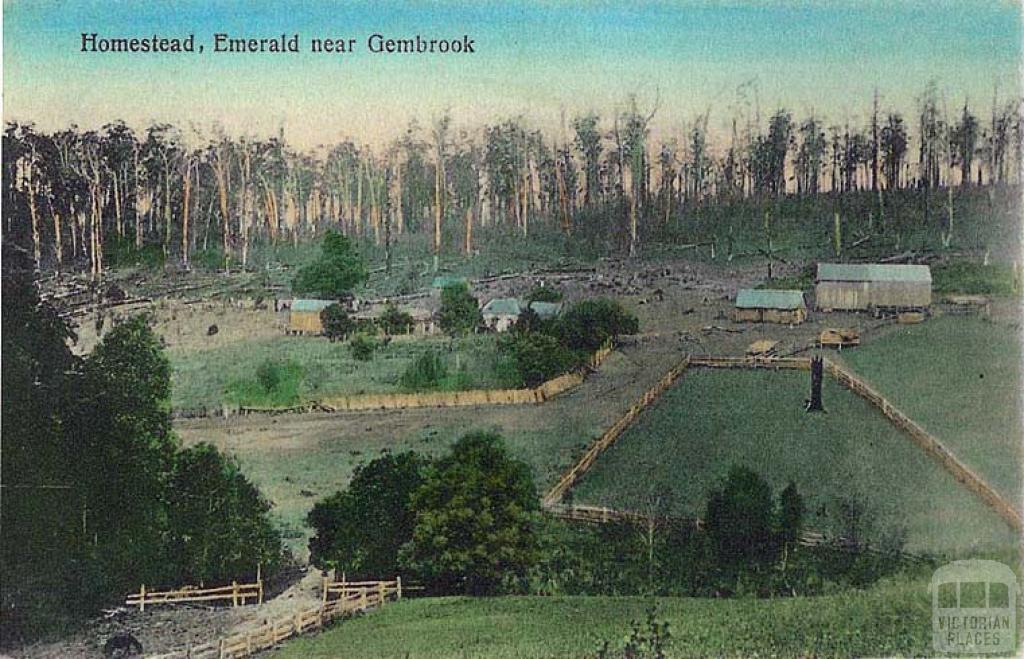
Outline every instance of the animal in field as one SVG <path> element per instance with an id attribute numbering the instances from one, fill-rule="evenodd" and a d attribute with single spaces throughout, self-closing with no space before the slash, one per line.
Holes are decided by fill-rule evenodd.
<path id="1" fill-rule="evenodd" d="M 109 638 L 104 645 L 104 657 L 108 659 L 134 657 L 141 657 L 143 654 L 143 648 L 140 642 L 132 635 L 128 633 L 117 633 Z"/>

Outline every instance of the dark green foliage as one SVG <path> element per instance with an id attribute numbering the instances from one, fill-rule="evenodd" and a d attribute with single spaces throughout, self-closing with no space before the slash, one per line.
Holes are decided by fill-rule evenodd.
<path id="1" fill-rule="evenodd" d="M 447 286 L 441 290 L 441 308 L 439 314 L 439 323 L 442 330 L 451 337 L 463 336 L 472 332 L 482 323 L 482 316 L 477 299 L 470 294 L 468 285 L 463 283 Z"/>
<path id="2" fill-rule="evenodd" d="M 292 288 L 297 295 L 315 294 L 327 298 L 339 298 L 350 292 L 354 287 L 366 281 L 368 276 L 366 265 L 360 255 L 355 251 L 347 237 L 337 232 L 330 231 L 324 237 L 319 258 L 299 271 L 293 281 Z"/>
<path id="3" fill-rule="evenodd" d="M 146 243 L 140 248 L 136 247 L 133 239 L 114 235 L 107 238 L 104 247 L 104 256 L 111 267 L 124 267 L 139 266 L 151 269 L 159 269 L 164 266 L 166 257 L 162 246 L 158 244 Z"/>
<path id="4" fill-rule="evenodd" d="M 278 533 L 269 522 L 270 505 L 244 475 L 235 461 L 222 455 L 211 444 L 200 444 L 177 452 L 169 479 L 167 500 L 170 537 L 169 559 L 175 567 L 175 579 L 182 584 L 224 583 L 247 576 L 254 577 L 258 564 L 266 574 L 274 572 L 281 558 L 281 541 Z"/>
<path id="5" fill-rule="evenodd" d="M 414 324 L 414 321 L 411 315 L 398 309 L 393 303 L 389 303 L 379 318 L 379 325 L 387 335 L 407 334 L 411 332 Z"/>
<path id="6" fill-rule="evenodd" d="M 356 578 L 389 578 L 399 573 L 398 556 L 401 546 L 412 539 L 415 516 L 412 506 L 412 496 L 422 483 L 426 460 L 412 451 L 395 455 L 386 451 L 382 456 L 356 468 L 348 488 L 315 504 L 307 520 L 316 533 L 309 543 L 311 563 L 318 568 L 342 571 Z"/>
<path id="7" fill-rule="evenodd" d="M 777 517 L 777 537 L 781 543 L 792 543 L 798 540 L 803 529 L 803 522 L 806 511 L 804 502 L 794 482 L 790 481 L 787 486 L 781 493 L 779 499 L 779 509 Z"/>
<path id="8" fill-rule="evenodd" d="M 1015 279 L 1012 267 L 1000 264 L 983 265 L 983 264 L 961 261 L 932 267 L 933 291 L 939 293 L 981 294 L 1003 296 L 1013 295 L 1020 288 L 1020 281 Z"/>
<path id="9" fill-rule="evenodd" d="M 546 286 L 539 286 L 532 289 L 525 297 L 527 303 L 537 301 L 541 302 L 556 303 L 561 301 L 563 297 L 563 293 L 554 287 Z"/>
<path id="10" fill-rule="evenodd" d="M 621 306 L 617 301 L 599 298 L 591 300 L 585 300 L 575 304 L 563 315 L 557 324 L 555 330 L 564 344 L 571 349 L 589 353 L 593 353 L 607 341 L 621 335 L 637 333 L 639 325 L 637 318 Z"/>
<path id="11" fill-rule="evenodd" d="M 342 340 L 355 330 L 355 324 L 342 304 L 335 303 L 328 306 L 320 312 L 320 316 L 323 332 L 331 341 Z"/>
<path id="12" fill-rule="evenodd" d="M 354 335 L 349 342 L 349 347 L 353 358 L 359 361 L 368 361 L 372 360 L 374 352 L 378 346 L 377 341 L 370 336 L 360 333 Z"/>
<path id="13" fill-rule="evenodd" d="M 256 377 L 257 381 L 266 393 L 270 393 L 276 390 L 279 386 L 282 380 L 283 365 L 279 362 L 272 360 L 265 360 L 256 368 Z"/>
<path id="14" fill-rule="evenodd" d="M 771 488 L 758 474 L 744 467 L 732 467 L 720 489 L 712 492 L 708 498 L 705 518 L 706 530 L 717 557 L 723 565 L 731 567 L 750 562 L 758 562 L 769 558 L 772 538 L 772 523 L 774 508 Z"/>
<path id="15" fill-rule="evenodd" d="M 401 384 L 403 388 L 414 391 L 420 391 L 438 388 L 448 375 L 447 365 L 443 357 L 437 352 L 433 350 L 427 350 L 408 366 L 401 379 Z"/>
<path id="16" fill-rule="evenodd" d="M 582 361 L 579 353 L 574 352 L 563 345 L 553 336 L 535 331 L 517 331 L 502 337 L 499 343 L 499 349 L 513 358 L 525 385 L 529 387 L 535 387 L 545 381 L 579 366 Z"/>
<path id="17" fill-rule="evenodd" d="M 401 563 L 417 573 L 435 592 L 477 594 L 498 593 L 503 584 L 516 584 L 525 579 L 528 570 L 537 558 L 537 540 L 534 529 L 534 518 L 539 504 L 529 466 L 510 457 L 500 437 L 492 433 L 475 432 L 465 435 L 454 444 L 449 454 L 438 460 L 428 472 L 425 482 L 413 497 L 416 520 L 412 540 L 402 552 Z"/>

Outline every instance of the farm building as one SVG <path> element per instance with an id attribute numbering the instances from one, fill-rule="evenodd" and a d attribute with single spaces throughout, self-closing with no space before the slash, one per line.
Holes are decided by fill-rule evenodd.
<path id="1" fill-rule="evenodd" d="M 562 307 L 562 303 L 553 303 L 547 302 L 536 301 L 529 303 L 528 308 L 537 314 L 538 317 L 543 320 L 547 320 L 556 317 L 561 313 Z"/>
<path id="2" fill-rule="evenodd" d="M 789 324 L 796 324 L 801 323 L 807 318 L 807 311 L 802 292 L 798 290 L 776 290 L 742 289 L 738 292 L 736 300 L 735 318 L 736 322 L 765 322 Z"/>
<path id="3" fill-rule="evenodd" d="M 432 280 L 431 287 L 433 290 L 438 292 L 447 287 L 459 285 L 470 285 L 467 277 L 447 275 L 438 275 Z"/>
<path id="4" fill-rule="evenodd" d="M 329 306 L 337 302 L 333 300 L 305 299 L 295 299 L 291 301 L 290 310 L 288 332 L 300 334 L 321 334 L 323 330 L 320 313 Z"/>
<path id="5" fill-rule="evenodd" d="M 928 265 L 848 264 L 834 264 L 822 263 L 818 265 L 816 288 L 816 307 L 822 310 L 865 310 L 878 308 L 893 309 L 922 309 L 931 305 L 931 274 Z"/>
<path id="6" fill-rule="evenodd" d="M 504 332 L 511 328 L 518 320 L 522 310 L 519 301 L 514 298 L 495 298 L 486 303 L 482 309 L 483 322 L 486 327 L 498 332 Z"/>

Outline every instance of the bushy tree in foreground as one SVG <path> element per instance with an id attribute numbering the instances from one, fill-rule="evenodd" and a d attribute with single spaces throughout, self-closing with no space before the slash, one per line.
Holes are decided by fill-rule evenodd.
<path id="1" fill-rule="evenodd" d="M 467 284 L 459 283 L 444 287 L 441 293 L 441 308 L 439 314 L 439 323 L 442 330 L 451 337 L 464 336 L 474 331 L 482 322 L 482 316 L 477 299 L 471 295 Z"/>
<path id="2" fill-rule="evenodd" d="M 564 314 L 557 324 L 555 331 L 566 346 L 572 349 L 592 354 L 607 341 L 621 335 L 634 334 L 638 331 L 639 325 L 636 316 L 624 309 L 619 302 L 608 299 L 599 298 L 590 300 L 585 300 L 575 304 Z"/>
<path id="3" fill-rule="evenodd" d="M 512 357 L 525 386 L 534 387 L 579 365 L 581 361 L 579 355 L 562 345 L 555 337 L 539 332 L 513 332 L 500 340 L 499 349 Z"/>
<path id="4" fill-rule="evenodd" d="M 345 339 L 355 329 L 355 323 L 346 310 L 341 304 L 336 303 L 328 306 L 321 311 L 320 316 L 323 332 L 332 342 Z"/>
<path id="5" fill-rule="evenodd" d="M 402 551 L 401 562 L 427 582 L 433 591 L 482 595 L 497 593 L 504 583 L 523 581 L 529 568 L 537 558 L 538 545 L 533 523 L 538 506 L 537 494 L 529 468 L 526 464 L 509 456 L 500 437 L 494 433 L 476 432 L 465 435 L 454 444 L 449 454 L 439 460 L 429 469 L 424 483 L 412 497 L 416 518 L 412 540 Z"/>
<path id="6" fill-rule="evenodd" d="M 311 564 L 322 569 L 336 569 L 358 578 L 389 578 L 399 573 L 398 560 L 399 548 L 412 538 L 415 515 L 412 506 L 412 496 L 422 483 L 427 461 L 413 451 L 394 455 L 386 451 L 382 456 L 356 468 L 349 487 L 315 504 L 307 519 L 315 534 L 309 543 Z"/>

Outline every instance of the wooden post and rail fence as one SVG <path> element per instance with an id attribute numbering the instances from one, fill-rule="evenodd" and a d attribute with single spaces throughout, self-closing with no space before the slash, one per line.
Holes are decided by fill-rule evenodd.
<path id="1" fill-rule="evenodd" d="M 400 577 L 387 581 L 336 582 L 325 580 L 323 587 L 323 598 L 320 604 L 265 623 L 258 628 L 233 634 L 210 642 L 156 655 L 147 655 L 148 659 L 231 659 L 250 656 L 275 647 L 285 640 L 313 630 L 318 630 L 341 618 L 384 606 L 385 602 L 401 600 L 402 596 L 402 583 Z"/>
<path id="2" fill-rule="evenodd" d="M 542 500 L 543 507 L 550 511 L 557 507 L 565 494 L 593 465 L 599 456 L 613 444 L 645 409 L 656 400 L 690 367 L 792 370 L 811 370 L 811 358 L 739 357 L 693 356 L 688 355 L 670 370 L 591 445 L 580 459 L 567 470 Z M 902 412 L 883 396 L 854 374 L 832 360 L 824 359 L 825 370 L 840 384 L 863 398 L 873 405 L 892 423 L 922 449 L 941 464 L 956 480 L 978 496 L 1010 525 L 1017 532 L 1024 530 L 1024 523 L 1021 513 L 975 472 L 958 459 L 945 445 Z M 581 516 L 598 513 L 592 512 L 577 512 Z"/>

